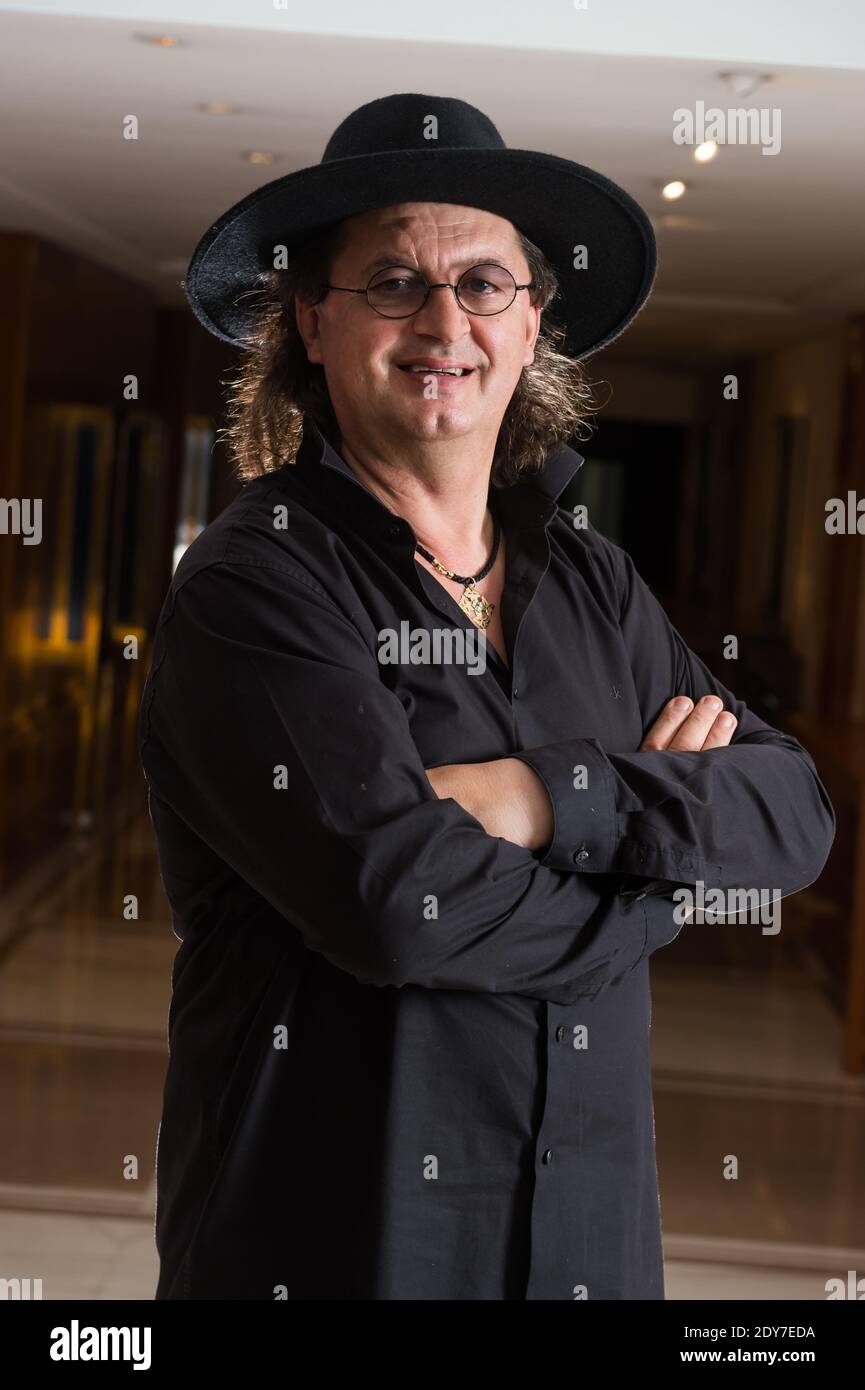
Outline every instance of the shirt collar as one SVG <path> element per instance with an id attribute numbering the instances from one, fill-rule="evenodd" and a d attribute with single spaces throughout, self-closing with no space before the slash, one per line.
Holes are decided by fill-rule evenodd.
<path id="1" fill-rule="evenodd" d="M 584 457 L 560 441 L 550 447 L 541 471 L 523 476 L 513 485 L 494 489 L 495 498 L 504 513 L 517 523 L 525 525 L 541 524 L 545 527 L 557 511 L 556 501 L 584 464 Z M 353 513 L 356 524 L 366 517 L 380 526 L 382 522 L 393 522 L 393 516 L 384 504 L 357 476 L 311 417 L 304 414 L 302 438 L 293 467 L 298 467 L 310 481 L 319 467 L 328 470 L 328 480 L 341 477 L 358 489 L 365 500 L 361 502 L 357 492 L 350 491 L 345 494 L 350 505 L 357 510 Z"/>

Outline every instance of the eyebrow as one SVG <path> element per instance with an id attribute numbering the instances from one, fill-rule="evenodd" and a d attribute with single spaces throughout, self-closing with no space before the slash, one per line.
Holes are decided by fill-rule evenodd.
<path id="1" fill-rule="evenodd" d="M 390 266 L 406 266 L 410 268 L 418 268 L 409 266 L 409 261 L 404 253 L 388 252 L 376 256 L 362 267 L 358 274 L 370 276 L 377 270 Z M 506 263 L 501 257 L 499 253 L 488 253 L 482 252 L 470 257 L 462 258 L 465 262 L 466 269 L 479 264 L 496 264 L 508 269 Z"/>

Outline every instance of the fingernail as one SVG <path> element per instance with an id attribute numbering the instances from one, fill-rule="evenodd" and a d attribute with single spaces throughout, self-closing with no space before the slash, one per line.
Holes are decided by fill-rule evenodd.
<path id="1" fill-rule="evenodd" d="M 678 697 L 673 702 L 673 707 L 679 710 L 684 710 L 690 708 L 692 701 L 686 697 Z"/>
<path id="2" fill-rule="evenodd" d="M 725 713 L 718 717 L 718 723 L 723 727 L 730 727 L 735 722 L 733 714 Z"/>

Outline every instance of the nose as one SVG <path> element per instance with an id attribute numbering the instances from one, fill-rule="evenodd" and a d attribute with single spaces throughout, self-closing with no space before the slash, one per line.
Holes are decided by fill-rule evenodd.
<path id="1" fill-rule="evenodd" d="M 471 317 L 458 303 L 455 292 L 452 288 L 436 283 L 430 290 L 426 303 L 413 317 L 413 322 L 416 332 L 436 337 L 444 341 L 455 341 L 464 336 L 471 327 Z"/>

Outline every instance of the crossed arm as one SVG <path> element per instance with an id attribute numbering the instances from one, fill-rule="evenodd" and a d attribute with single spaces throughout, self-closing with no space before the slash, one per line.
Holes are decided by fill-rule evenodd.
<path id="1" fill-rule="evenodd" d="M 448 764 L 426 770 L 428 779 L 440 799 L 452 798 L 478 821 L 489 835 L 504 839 L 531 851 L 542 849 L 550 843 L 554 830 L 553 806 L 543 781 L 529 765 L 517 758 L 508 757 L 479 763 Z M 639 751 L 701 751 L 728 746 L 738 721 L 733 714 L 723 710 L 723 703 L 718 696 L 705 696 L 695 704 L 687 695 L 670 699 L 644 739 Z"/>
<path id="2" fill-rule="evenodd" d="M 733 887 L 765 884 L 788 895 L 815 880 L 835 833 L 832 807 L 807 752 L 794 739 L 762 723 L 691 654 L 625 556 L 596 539 L 618 597 L 620 638 L 629 656 L 639 709 L 655 720 L 637 753 L 608 751 L 586 734 L 523 750 L 491 763 L 424 768 L 404 704 L 383 680 L 369 633 L 314 584 L 282 568 L 226 562 L 204 566 L 177 588 L 159 638 L 147 699 L 141 705 L 139 749 L 155 816 L 167 816 L 165 877 L 180 917 L 201 912 L 201 889 L 190 890 L 189 854 L 215 856 L 237 877 L 236 893 L 253 892 L 293 926 L 305 946 L 362 983 L 517 994 L 564 1005 L 606 986 L 678 934 L 668 894 L 623 892 L 621 879 Z M 700 696 L 719 698 L 738 720 L 736 741 L 727 749 L 728 734 Z M 688 721 L 669 705 L 669 691 L 688 692 L 697 707 Z M 274 779 L 275 763 L 285 774 L 285 790 Z"/>

